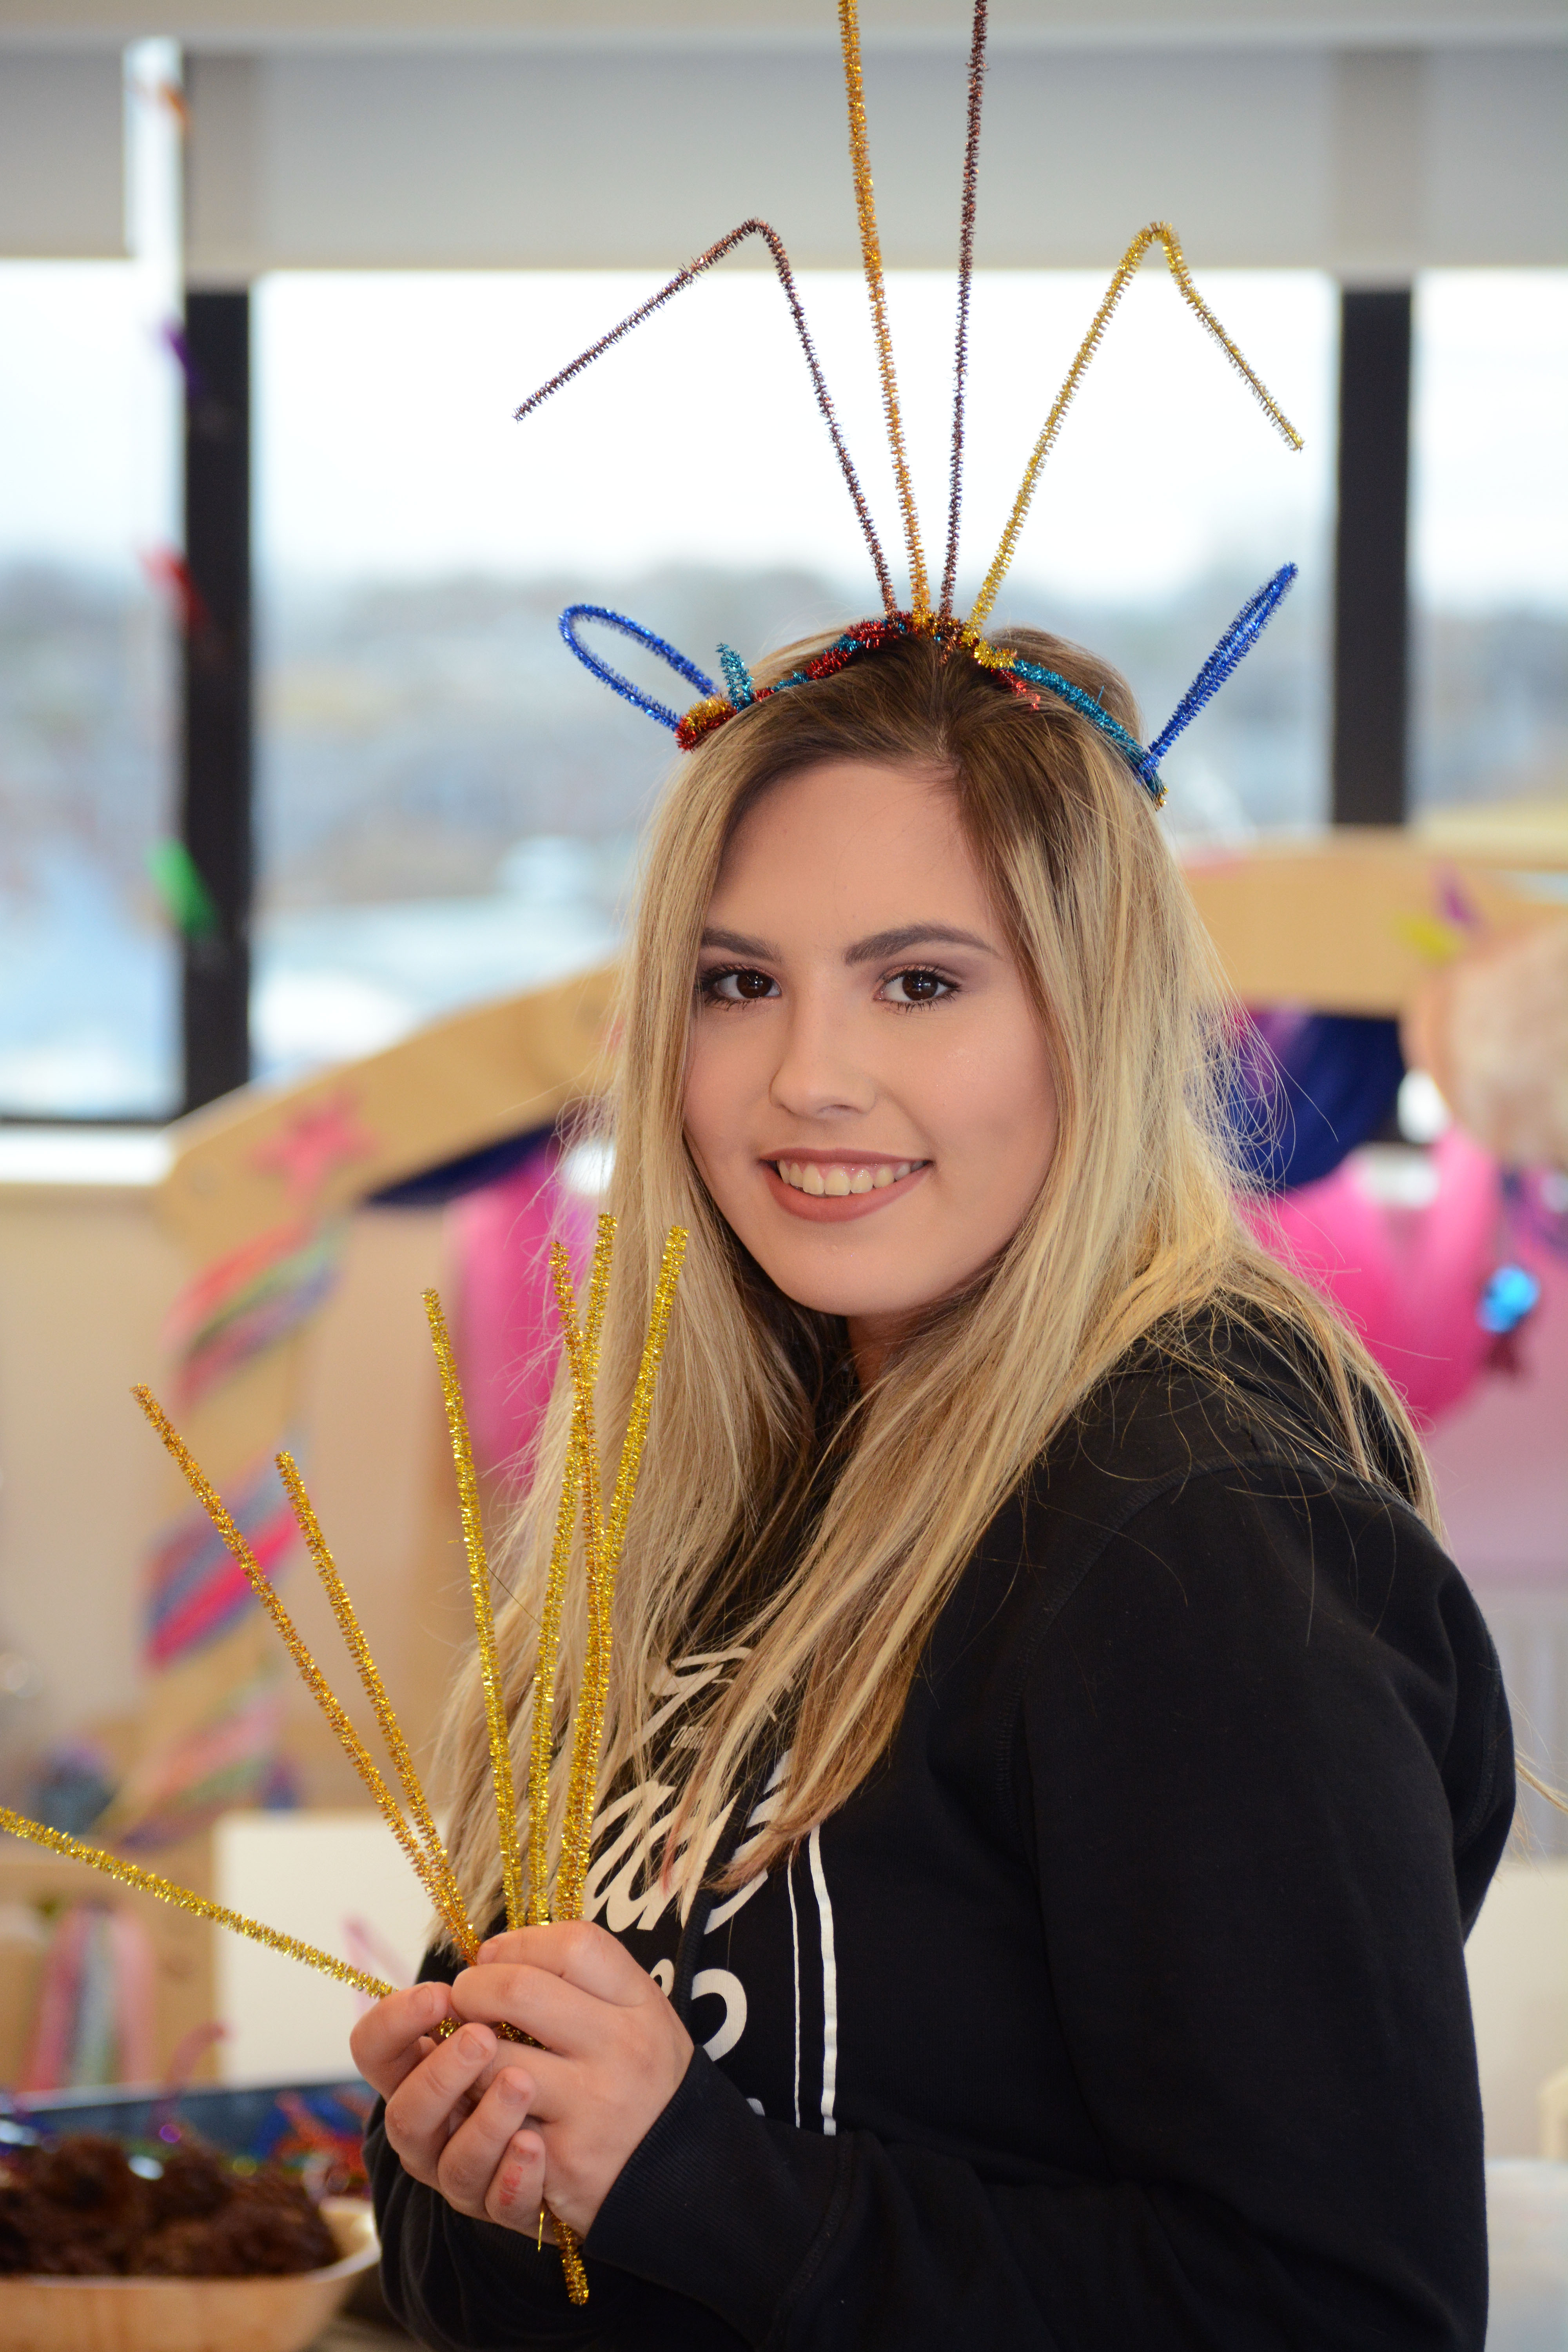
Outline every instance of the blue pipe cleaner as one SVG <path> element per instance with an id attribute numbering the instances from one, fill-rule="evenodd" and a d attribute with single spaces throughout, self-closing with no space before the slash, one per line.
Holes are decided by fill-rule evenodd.
<path id="1" fill-rule="evenodd" d="M 593 604 L 574 604 L 562 612 L 559 625 L 563 639 L 577 659 L 604 683 L 650 717 L 674 732 L 681 723 L 679 714 L 652 697 L 587 649 L 576 636 L 574 625 L 584 618 L 601 622 L 647 647 L 707 697 L 717 694 L 716 684 L 668 642 L 626 616 Z"/>
<path id="2" fill-rule="evenodd" d="M 1483 1330 L 1501 1338 L 1512 1332 L 1534 1311 L 1542 1297 L 1542 1283 L 1529 1269 L 1511 1262 L 1499 1266 L 1488 1279 L 1477 1309 L 1477 1320 Z"/>
<path id="3" fill-rule="evenodd" d="M 1124 756 L 1158 806 L 1163 803 L 1164 789 L 1156 771 L 1153 751 L 1146 752 L 1137 740 L 1088 692 L 1061 675 L 1021 657 L 1010 664 L 1010 674 L 1047 688 L 1094 725 Z"/>
<path id="4" fill-rule="evenodd" d="M 1140 772 L 1147 780 L 1162 755 L 1226 682 L 1256 643 L 1299 573 L 1297 565 L 1291 562 L 1284 566 L 1253 596 L 1236 617 L 1181 699 L 1170 720 L 1142 757 Z"/>
<path id="5" fill-rule="evenodd" d="M 721 644 L 717 649 L 719 661 L 729 690 L 729 698 L 737 711 L 751 705 L 755 700 L 755 690 L 748 667 L 738 653 L 727 644 Z"/>

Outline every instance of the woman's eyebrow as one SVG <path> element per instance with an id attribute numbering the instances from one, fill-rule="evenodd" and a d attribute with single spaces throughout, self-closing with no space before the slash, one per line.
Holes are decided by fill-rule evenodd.
<path id="1" fill-rule="evenodd" d="M 997 952 L 988 941 L 964 930 L 939 923 L 919 922 L 880 932 L 855 943 L 845 952 L 845 961 L 852 966 L 902 953 L 915 945 L 936 944 L 968 947 L 992 956 Z"/>
<path id="2" fill-rule="evenodd" d="M 717 949 L 739 955 L 753 956 L 763 961 L 782 961 L 782 950 L 772 943 L 721 928 L 710 927 L 703 930 L 700 942 L 700 949 Z"/>

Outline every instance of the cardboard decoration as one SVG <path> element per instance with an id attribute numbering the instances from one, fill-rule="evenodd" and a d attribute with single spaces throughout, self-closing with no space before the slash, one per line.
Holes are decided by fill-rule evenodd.
<path id="1" fill-rule="evenodd" d="M 374 1055 L 286 1087 L 248 1087 L 174 1125 L 174 1161 L 155 1197 L 155 1213 L 188 1252 L 192 1275 L 171 1319 L 172 1372 L 160 1369 L 192 1446 L 231 1506 L 253 1496 L 252 1541 L 279 1518 L 283 1499 L 270 1464 L 279 1449 L 299 1448 L 301 1381 L 312 1323 L 331 1292 L 348 1213 L 362 1201 L 407 1179 L 552 1123 L 600 1079 L 612 974 L 601 971 L 441 1020 Z M 169 1528 L 147 1563 L 146 1687 L 137 1746 L 112 1804 L 94 1832 L 127 1853 L 147 1857 L 195 1835 L 222 1811 L 289 1793 L 277 1778 L 285 1718 L 285 1685 L 275 1643 L 232 1564 L 171 1470 Z M 285 1567 L 299 1549 L 286 1525 L 274 1549 L 257 1542 L 269 1575 Z"/>
<path id="2" fill-rule="evenodd" d="M 1434 973 L 1484 942 L 1529 932 L 1561 919 L 1561 908 L 1527 894 L 1502 861 L 1511 853 L 1500 843 L 1496 857 L 1453 855 L 1401 828 L 1344 828 L 1292 841 L 1262 843 L 1227 851 L 1192 850 L 1184 860 L 1185 876 L 1235 991 L 1248 1006 L 1298 1005 L 1318 1012 L 1397 1019 L 1408 1009 Z"/>
<path id="3" fill-rule="evenodd" d="M 160 1218 L 202 1267 L 304 1213 L 320 1222 L 394 1184 L 499 1141 L 550 1124 L 572 1098 L 594 1091 L 614 974 L 607 968 L 439 1020 L 378 1053 L 284 1087 L 247 1087 L 175 1123 L 169 1132 L 175 1157 L 154 1202 Z"/>

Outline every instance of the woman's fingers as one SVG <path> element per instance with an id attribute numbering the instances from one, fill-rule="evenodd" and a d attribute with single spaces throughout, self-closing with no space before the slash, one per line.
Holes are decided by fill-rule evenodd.
<path id="1" fill-rule="evenodd" d="M 648 1996 L 649 1979 L 620 1942 L 600 1927 L 582 1920 L 510 1931 L 486 1940 L 477 1957 L 479 1965 L 521 1965 L 551 1974 L 602 2000 L 634 2007 Z"/>
<path id="2" fill-rule="evenodd" d="M 535 2237 L 538 2243 L 556 2243 L 553 2231 L 544 2210 L 545 2145 L 536 2133 L 523 2132 L 514 2135 L 494 2173 L 483 2207 L 487 2217 L 494 2222 Z"/>
<path id="3" fill-rule="evenodd" d="M 476 1968 L 463 1972 L 454 1988 L 454 2006 L 459 2017 L 488 2024 L 508 2023 L 520 2029 L 544 2048 L 566 2055 L 583 2055 L 597 2048 L 603 2041 L 606 2005 L 552 1974 L 524 1965 Z"/>
<path id="4" fill-rule="evenodd" d="M 351 2035 L 351 2052 L 359 2073 L 383 2097 L 389 2097 L 421 2061 L 423 2038 L 432 2034 L 442 2019 L 455 2013 L 447 1984 L 423 1983 L 385 1997 L 359 2020 Z"/>
<path id="5" fill-rule="evenodd" d="M 510 2144 L 528 2116 L 534 2085 L 525 2072 L 514 2066 L 499 2074 L 470 2114 L 451 2135 L 438 2157 L 435 2184 L 455 2210 L 474 2217 L 485 2217 L 497 2174 Z M 542 2182 L 543 2155 L 540 2142 L 539 2176 Z"/>
<path id="6" fill-rule="evenodd" d="M 387 2098 L 384 2129 L 405 2170 L 429 2187 L 437 2185 L 437 2165 L 454 2133 L 455 2116 L 460 2128 L 476 2084 L 495 2053 L 496 2039 L 484 2024 L 468 2024 L 422 2059 Z"/>

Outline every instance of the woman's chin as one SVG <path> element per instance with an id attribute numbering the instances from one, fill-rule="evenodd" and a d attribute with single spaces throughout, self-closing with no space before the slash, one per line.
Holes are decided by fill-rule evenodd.
<path id="1" fill-rule="evenodd" d="M 871 1268 L 813 1265 L 810 1252 L 764 1253 L 752 1249 L 752 1253 L 776 1287 L 796 1304 L 813 1312 L 844 1318 L 855 1324 L 892 1331 L 912 1321 L 957 1285 L 910 1286 L 907 1262 L 879 1280 Z"/>

